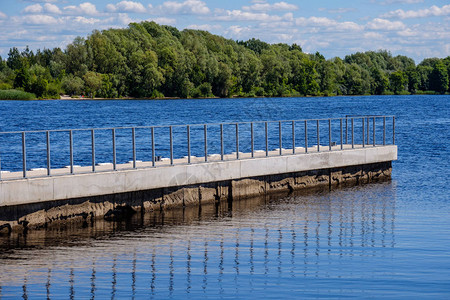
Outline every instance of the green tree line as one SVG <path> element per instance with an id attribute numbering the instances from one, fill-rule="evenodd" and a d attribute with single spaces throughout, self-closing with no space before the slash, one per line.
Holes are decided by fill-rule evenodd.
<path id="1" fill-rule="evenodd" d="M 110 98 L 129 97 L 161 98 L 166 97 L 196 98 L 203 97 L 307 96 L 334 95 L 366 95 L 432 93 L 444 94 L 449 91 L 450 59 L 429 58 L 416 65 L 413 59 L 403 56 L 393 56 L 389 51 L 371 51 L 349 55 L 344 58 L 325 59 L 319 52 L 312 54 L 304 53 L 299 45 L 271 44 L 255 39 L 244 41 L 234 41 L 203 31 L 186 29 L 182 31 L 170 26 L 159 25 L 153 22 L 131 23 L 127 28 L 95 31 L 86 38 L 78 37 L 63 50 L 59 48 L 30 51 L 28 47 L 21 52 L 16 48 L 11 48 L 6 59 L 0 58 L 0 90 L 15 89 L 33 93 L 40 98 L 59 98 L 60 94 L 79 95 Z"/>

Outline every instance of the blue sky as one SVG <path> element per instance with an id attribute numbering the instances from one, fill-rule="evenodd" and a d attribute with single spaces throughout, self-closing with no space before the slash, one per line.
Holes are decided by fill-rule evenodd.
<path id="1" fill-rule="evenodd" d="M 450 55 L 450 5 L 449 1 L 403 0 L 374 0 L 354 1 L 332 0 L 301 1 L 241 0 L 216 1 L 200 0 L 135 0 L 131 1 L 111 0 L 91 0 L 85 1 L 63 0 L 0 0 L 0 55 L 5 59 L 10 48 L 15 46 L 22 50 L 28 44 L 31 49 L 60 47 L 64 49 L 76 36 L 86 36 L 95 29 L 102 29 L 126 27 L 128 23 L 150 20 L 182 29 L 186 28 L 201 29 L 236 40 L 246 40 L 253 37 L 272 43 L 299 43 L 305 52 L 320 52 L 328 58 L 337 56 L 341 57 L 359 51 L 386 49 L 396 54 L 406 55 L 415 59 L 416 63 L 427 57 L 445 57 Z"/>

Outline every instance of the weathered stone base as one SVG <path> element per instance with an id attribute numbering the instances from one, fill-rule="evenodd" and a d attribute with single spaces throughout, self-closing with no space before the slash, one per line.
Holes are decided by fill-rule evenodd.
<path id="1" fill-rule="evenodd" d="M 231 203 L 236 200 L 259 197 L 270 194 L 292 192 L 298 190 L 315 188 L 330 189 L 337 187 L 351 186 L 390 179 L 392 170 L 391 161 L 365 165 L 282 174 L 271 175 L 234 180 L 201 184 L 192 186 L 182 186 L 100 196 L 72 199 L 3 207 L 0 207 L 0 234 L 13 230 L 21 230 L 29 228 L 40 228 L 69 221 L 74 222 L 91 222 L 96 218 L 103 217 L 108 211 L 119 205 L 128 205 L 139 212 L 161 210 L 168 210 L 184 206 L 199 205 L 223 201 Z"/>

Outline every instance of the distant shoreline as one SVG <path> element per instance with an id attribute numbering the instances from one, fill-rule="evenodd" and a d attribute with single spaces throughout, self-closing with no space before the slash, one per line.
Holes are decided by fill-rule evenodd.
<path id="1" fill-rule="evenodd" d="M 0 101 L 56 101 L 60 100 L 67 101 L 104 101 L 127 100 L 133 100 L 137 101 L 142 100 L 153 100 L 157 101 L 166 100 L 194 100 L 217 99 L 256 99 L 265 98 L 269 99 L 276 98 L 325 98 L 340 97 L 338 98 L 347 97 L 367 97 L 374 96 L 378 97 L 395 96 L 446 96 L 450 95 L 450 93 L 441 94 L 433 93 L 419 93 L 415 94 L 389 95 L 327 95 L 313 96 L 309 95 L 305 96 L 284 96 L 270 97 L 266 96 L 244 97 L 234 96 L 236 97 L 210 97 L 188 98 L 171 97 L 157 98 L 133 97 L 111 98 L 107 98 L 97 97 L 93 98 L 85 97 L 72 97 L 67 95 L 63 95 L 58 99 L 0 99 Z"/>

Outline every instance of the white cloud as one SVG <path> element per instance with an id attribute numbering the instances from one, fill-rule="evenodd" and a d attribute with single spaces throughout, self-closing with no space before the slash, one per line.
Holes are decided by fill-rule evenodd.
<path id="1" fill-rule="evenodd" d="M 175 25 L 177 21 L 175 20 L 177 19 L 162 17 L 158 17 L 160 18 L 154 18 L 147 20 L 149 21 L 153 21 L 158 24 L 167 25 Z"/>
<path id="2" fill-rule="evenodd" d="M 381 34 L 377 32 L 365 32 L 367 33 L 363 33 L 365 34 L 363 35 L 365 39 L 382 39 L 384 36 Z"/>
<path id="3" fill-rule="evenodd" d="M 95 5 L 91 3 L 87 2 L 86 2 L 79 5 L 81 12 L 86 14 L 89 15 L 94 15 L 98 14 L 98 12 Z"/>
<path id="4" fill-rule="evenodd" d="M 293 36 L 294 35 L 284 34 L 279 34 L 279 39 L 284 41 L 287 42 L 292 40 Z"/>
<path id="5" fill-rule="evenodd" d="M 308 42 L 309 46 L 311 52 L 317 51 L 318 48 L 325 48 L 330 46 L 330 42 L 329 41 L 325 41 L 318 39 L 314 37 L 315 38 L 311 38 Z"/>
<path id="6" fill-rule="evenodd" d="M 272 30 L 276 29 L 282 32 L 283 32 L 288 29 L 292 29 L 294 22 L 292 21 L 279 21 L 277 22 L 264 22 L 257 24 L 262 28 L 269 28 Z"/>
<path id="7" fill-rule="evenodd" d="M 364 27 L 354 22 L 339 22 L 335 20 L 324 17 L 315 17 L 305 18 L 301 17 L 296 19 L 295 22 L 297 26 L 314 27 L 320 27 L 328 31 L 361 31 Z"/>
<path id="8" fill-rule="evenodd" d="M 116 5 L 112 4 L 107 4 L 106 7 L 106 11 L 111 12 L 115 12 L 117 10 Z"/>
<path id="9" fill-rule="evenodd" d="M 305 18 L 301 17 L 296 20 L 296 24 L 300 26 L 312 26 L 310 25 L 317 26 L 324 26 L 326 27 L 334 25 L 337 23 L 336 21 L 325 17 L 315 17 Z"/>
<path id="10" fill-rule="evenodd" d="M 97 10 L 95 5 L 89 2 L 84 2 L 77 6 L 72 5 L 64 7 L 64 12 L 68 13 L 69 14 L 80 15 L 78 14 L 89 15 L 97 15 L 99 14 Z"/>
<path id="11" fill-rule="evenodd" d="M 190 29 L 200 30 L 209 31 L 218 30 L 222 29 L 222 27 L 221 25 L 203 24 L 199 25 L 193 24 L 190 25 L 186 27 Z"/>
<path id="12" fill-rule="evenodd" d="M 398 32 L 397 34 L 400 36 L 405 37 L 413 37 L 417 35 L 417 32 L 409 28 L 407 28 L 403 30 Z"/>
<path id="13" fill-rule="evenodd" d="M 62 13 L 60 9 L 55 5 L 53 4 L 47 3 L 44 5 L 44 9 L 47 13 L 56 14 L 60 14 Z"/>
<path id="14" fill-rule="evenodd" d="M 380 3 L 384 5 L 395 4 L 411 4 L 422 3 L 425 1 L 423 0 L 387 0 L 383 2 Z M 371 1 L 374 2 L 376 1 Z"/>
<path id="15" fill-rule="evenodd" d="M 428 43 L 427 41 L 433 40 L 442 42 L 450 40 L 450 31 L 444 26 L 440 24 L 432 23 L 426 24 L 418 24 L 410 26 L 401 31 L 397 32 L 397 35 L 401 38 L 406 38 L 403 39 L 406 43 L 411 42 L 415 42 L 419 41 L 421 42 Z"/>
<path id="16" fill-rule="evenodd" d="M 224 31 L 225 35 L 230 36 L 231 36 L 236 39 L 241 37 L 246 36 L 251 32 L 251 28 L 237 25 L 233 25 Z"/>
<path id="17" fill-rule="evenodd" d="M 121 24 L 126 25 L 130 24 L 131 23 L 135 21 L 127 15 L 129 14 L 123 13 L 119 13 L 117 19 Z"/>
<path id="18" fill-rule="evenodd" d="M 58 23 L 58 20 L 55 18 L 51 16 L 45 15 L 29 15 L 24 18 L 23 21 L 25 24 L 36 25 L 53 25 Z"/>
<path id="19" fill-rule="evenodd" d="M 226 10 L 215 16 L 213 20 L 224 21 L 260 21 L 258 22 L 280 21 L 284 19 L 287 20 L 293 20 L 293 13 L 288 13 L 282 16 L 276 15 L 270 15 L 264 12 L 258 12 L 258 13 L 246 11 L 238 10 Z"/>
<path id="20" fill-rule="evenodd" d="M 450 5 L 445 5 L 441 7 L 438 7 L 434 5 L 429 8 L 417 10 L 411 10 L 405 11 L 401 9 L 400 9 L 386 13 L 386 14 L 382 15 L 382 17 L 387 18 L 398 18 L 402 19 L 413 18 L 423 18 L 428 17 L 445 16 L 450 15 Z"/>
<path id="21" fill-rule="evenodd" d="M 25 0 L 23 1 L 31 2 L 46 3 L 54 3 L 60 1 L 58 0 Z"/>
<path id="22" fill-rule="evenodd" d="M 146 13 L 147 11 L 143 4 L 139 2 L 129 1 L 121 1 L 115 5 L 113 4 L 108 4 L 106 8 L 108 12 L 120 12 L 139 13 Z"/>
<path id="23" fill-rule="evenodd" d="M 358 31 L 363 30 L 363 26 L 360 25 L 356 23 L 352 22 L 339 22 L 336 24 L 336 28 L 337 30 L 346 31 Z"/>
<path id="24" fill-rule="evenodd" d="M 35 14 L 42 13 L 43 11 L 43 7 L 39 4 L 33 4 L 35 5 L 30 5 L 26 7 L 23 11 L 23 13 L 31 14 Z"/>
<path id="25" fill-rule="evenodd" d="M 298 6 L 293 4 L 285 3 L 287 2 L 281 1 L 283 2 L 279 2 L 272 4 L 259 2 L 254 4 L 250 6 L 246 6 L 242 7 L 243 10 L 250 11 L 265 11 L 263 12 L 272 11 L 279 11 L 288 10 L 286 11 L 298 10 Z"/>
<path id="26" fill-rule="evenodd" d="M 57 39 L 57 37 L 55 36 L 47 35 L 43 35 L 36 38 L 37 41 L 56 41 Z"/>
<path id="27" fill-rule="evenodd" d="M 448 44 L 445 44 L 443 48 L 444 48 L 444 55 L 446 56 L 450 56 L 450 43 L 446 43 Z"/>
<path id="28" fill-rule="evenodd" d="M 367 23 L 366 28 L 373 30 L 385 30 L 389 31 L 402 30 L 406 28 L 405 24 L 400 21 L 390 21 L 385 19 L 377 18 L 376 18 L 371 21 Z"/>
<path id="29" fill-rule="evenodd" d="M 325 11 L 331 14 L 342 14 L 344 13 L 356 11 L 356 9 L 354 8 L 339 8 L 335 9 L 319 8 L 319 11 Z"/>
<path id="30" fill-rule="evenodd" d="M 47 3 L 42 6 L 39 4 L 30 5 L 25 8 L 22 12 L 28 14 L 42 14 L 44 11 L 51 14 L 61 14 L 61 10 L 55 5 L 53 4 Z"/>
<path id="31" fill-rule="evenodd" d="M 185 14 L 204 15 L 210 13 L 210 9 L 207 6 L 205 2 L 198 0 L 187 0 L 183 2 L 171 1 L 165 1 L 162 5 L 158 7 L 161 12 L 167 14 Z"/>
<path id="32" fill-rule="evenodd" d="M 135 22 L 139 22 L 143 20 L 141 20 L 130 18 L 128 14 L 126 13 L 119 13 L 105 19 L 101 19 L 102 28 L 123 28 L 123 27 Z M 98 25 L 92 29 L 100 29 Z"/>
<path id="33" fill-rule="evenodd" d="M 4 13 L 0 11 L 0 19 L 6 19 L 7 17 L 8 16 Z"/>
<path id="34" fill-rule="evenodd" d="M 78 17 L 74 17 L 73 20 L 74 22 L 84 24 L 89 24 L 91 25 L 96 24 L 102 22 L 98 19 L 94 18 L 87 18 L 80 16 L 76 16 Z"/>

